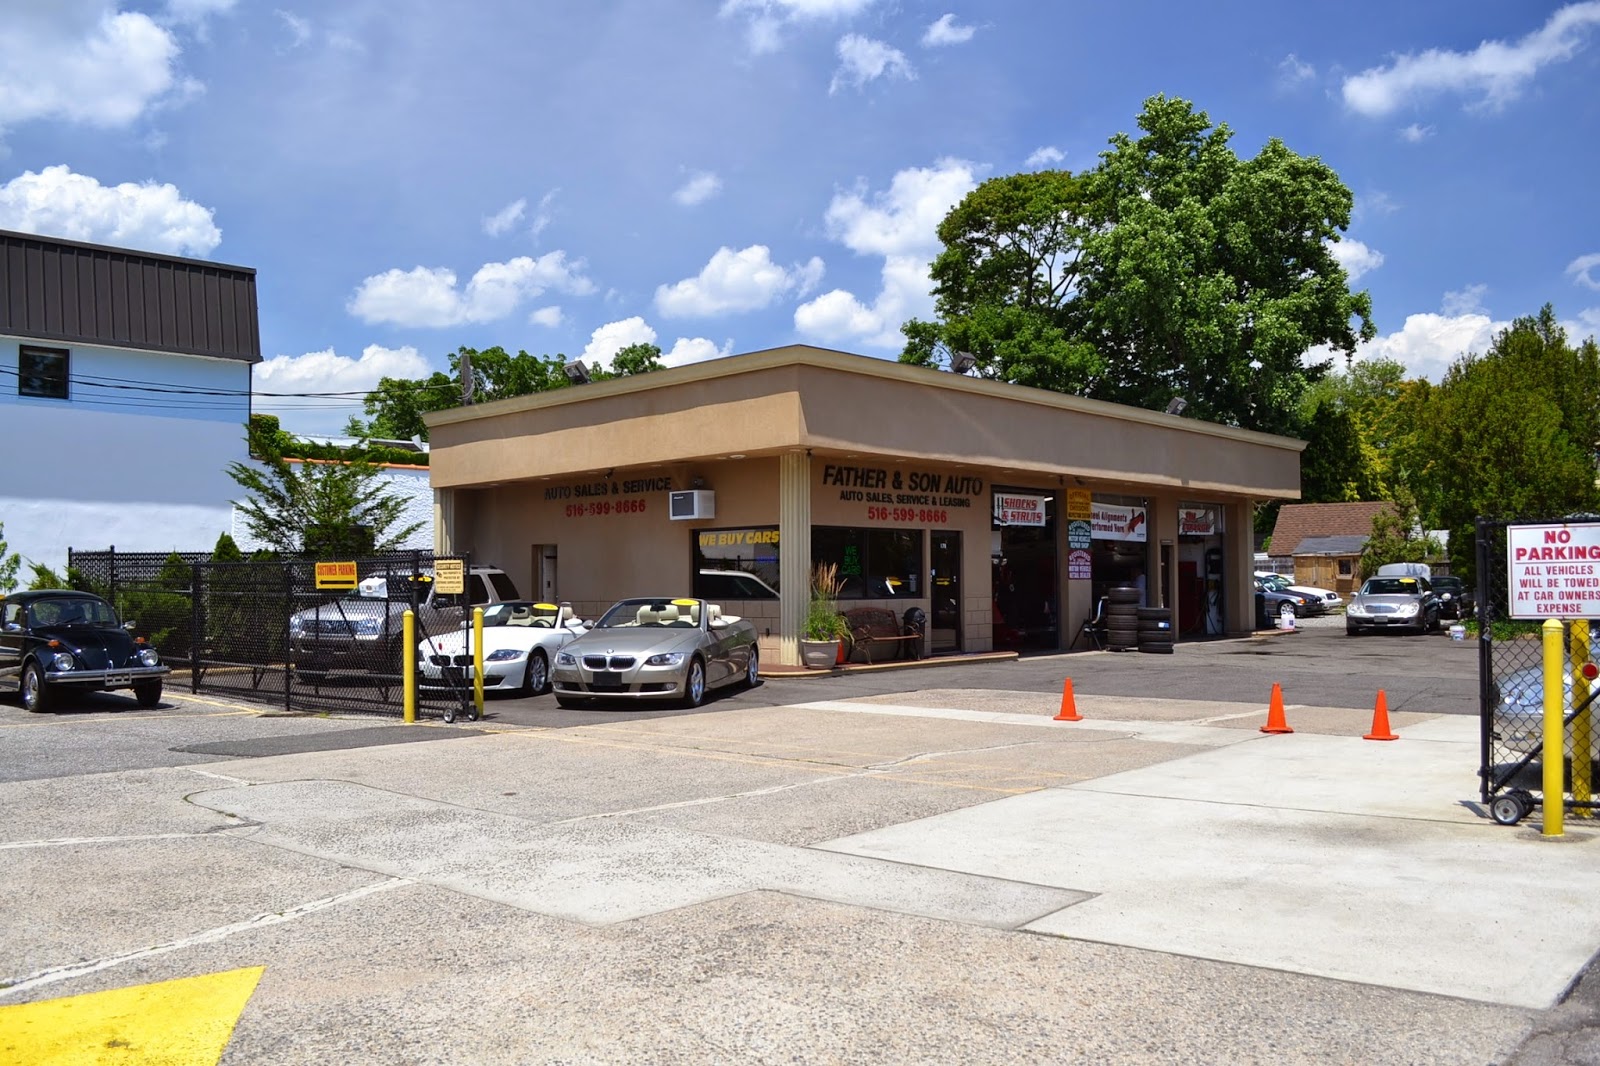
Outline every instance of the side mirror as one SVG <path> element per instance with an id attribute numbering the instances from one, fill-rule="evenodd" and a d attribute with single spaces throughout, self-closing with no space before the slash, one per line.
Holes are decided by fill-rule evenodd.
<path id="1" fill-rule="evenodd" d="M 18 623 L 9 623 L 4 626 L 6 632 L 18 632 L 22 630 L 22 626 Z"/>
<path id="2" fill-rule="evenodd" d="M 136 627 L 138 622 L 131 620 L 123 622 L 122 629 L 132 632 Z"/>

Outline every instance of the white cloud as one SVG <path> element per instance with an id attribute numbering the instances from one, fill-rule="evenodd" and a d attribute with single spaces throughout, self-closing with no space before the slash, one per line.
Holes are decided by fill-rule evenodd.
<path id="1" fill-rule="evenodd" d="M 861 189 L 835 195 L 826 212 L 825 221 L 829 236 L 861 255 L 925 254 L 929 261 L 941 248 L 936 229 L 947 213 L 977 186 L 977 168 L 966 160 L 944 159 L 931 168 L 909 168 L 896 173 L 887 192 L 868 197 Z"/>
<path id="2" fill-rule="evenodd" d="M 960 25 L 955 22 L 955 15 L 947 13 L 929 25 L 920 42 L 926 47 L 935 47 L 962 44 L 971 40 L 976 31 L 976 27 Z"/>
<path id="3" fill-rule="evenodd" d="M 1352 284 L 1364 274 L 1381 266 L 1384 261 L 1383 254 L 1360 241 L 1347 238 L 1329 244 L 1329 251 L 1345 270 Z"/>
<path id="4" fill-rule="evenodd" d="M 166 21 L 180 23 L 198 23 L 210 16 L 229 12 L 235 7 L 237 0 L 167 0 L 165 17 Z"/>
<path id="5" fill-rule="evenodd" d="M 719 194 L 722 188 L 722 182 L 716 174 L 709 172 L 695 172 L 690 176 L 689 180 L 672 194 L 673 200 L 684 206 L 695 206 Z"/>
<path id="6" fill-rule="evenodd" d="M 1400 139 L 1413 144 L 1419 143 L 1432 135 L 1435 128 L 1431 125 L 1425 126 L 1413 123 L 1399 130 Z"/>
<path id="7" fill-rule="evenodd" d="M 1516 97 L 1542 67 L 1569 59 L 1583 46 L 1589 29 L 1600 22 L 1600 0 L 1587 0 L 1559 8 L 1542 27 L 1513 43 L 1486 40 L 1470 53 L 1433 49 L 1420 53 L 1399 55 L 1387 66 L 1373 67 L 1343 81 L 1343 97 L 1347 107 L 1364 115 L 1381 116 L 1435 94 L 1446 92 L 1479 96 L 1478 105 L 1497 109 Z"/>
<path id="8" fill-rule="evenodd" d="M 900 77 L 907 80 L 915 79 L 915 73 L 904 54 L 886 43 L 856 34 L 848 34 L 839 40 L 836 50 L 841 63 L 830 84 L 829 93 L 834 94 L 842 87 L 861 88 L 868 82 L 881 77 Z"/>
<path id="9" fill-rule="evenodd" d="M 1299 59 L 1295 53 L 1289 53 L 1277 66 L 1279 87 L 1290 90 L 1316 78 L 1316 71 L 1314 66 Z"/>
<path id="10" fill-rule="evenodd" d="M 1460 290 L 1446 291 L 1441 303 L 1441 310 L 1446 317 L 1455 317 L 1470 314 L 1486 315 L 1488 311 L 1483 301 L 1489 286 L 1481 283 L 1467 286 Z"/>
<path id="11" fill-rule="evenodd" d="M 930 317 L 934 307 L 927 258 L 917 256 L 888 256 L 882 270 L 880 292 L 869 307 L 847 290 L 833 290 L 797 308 L 794 317 L 796 329 L 805 336 L 831 344 L 854 345 L 893 350 L 903 346 L 904 338 L 900 331 L 901 323 L 912 317 Z"/>
<path id="12" fill-rule="evenodd" d="M 0 228 L 166 253 L 205 256 L 221 242 L 221 232 L 214 224 L 212 211 L 182 197 L 175 185 L 151 183 L 102 186 L 96 179 L 75 173 L 63 164 L 35 173 L 29 170 L 0 187 Z"/>
<path id="13" fill-rule="evenodd" d="M 0 40 L 0 128 L 38 119 L 59 119 L 104 127 L 127 126 L 174 88 L 182 88 L 174 68 L 180 51 L 176 37 L 147 14 L 117 11 L 112 0 L 79 0 L 75 3 L 29 3 L 21 12 L 10 10 Z"/>
<path id="14" fill-rule="evenodd" d="M 773 262 L 766 245 L 753 245 L 738 251 L 721 246 L 696 277 L 658 287 L 655 296 L 656 310 L 668 317 L 703 316 L 757 310 L 768 306 L 779 297 L 791 291 L 802 297 L 817 285 L 825 271 L 823 261 L 816 256 L 806 263 L 786 268 Z"/>
<path id="15" fill-rule="evenodd" d="M 551 305 L 537 309 L 529 314 L 528 323 L 553 328 L 558 326 L 565 320 L 561 308 L 557 305 Z"/>
<path id="16" fill-rule="evenodd" d="M 439 327 L 493 321 L 512 313 L 521 303 L 551 289 L 582 296 L 595 290 L 592 282 L 583 273 L 583 261 L 568 262 L 563 251 L 554 251 L 539 258 L 517 257 L 505 263 L 487 263 L 476 272 L 463 291 L 457 289 L 457 275 L 447 268 L 416 267 L 409 271 L 394 269 L 366 278 L 352 296 L 346 308 L 363 321 L 413 327 Z"/>
<path id="17" fill-rule="evenodd" d="M 1027 167 L 1038 169 L 1053 167 L 1065 160 L 1065 153 L 1054 146 L 1041 146 L 1029 155 L 1025 161 Z"/>
<path id="18" fill-rule="evenodd" d="M 623 348 L 635 344 L 647 344 L 656 342 L 657 333 L 638 315 L 626 319 L 605 324 L 592 331 L 591 338 L 580 357 L 589 366 L 607 366 L 612 358 Z"/>
<path id="19" fill-rule="evenodd" d="M 556 188 L 549 191 L 541 198 L 535 212 L 534 218 L 530 226 L 530 235 L 537 239 L 545 228 L 553 221 L 552 204 L 560 189 Z"/>
<path id="20" fill-rule="evenodd" d="M 1356 354 L 1357 359 L 1382 357 L 1395 360 L 1407 368 L 1407 376 L 1439 382 L 1450 365 L 1463 355 L 1472 352 L 1482 353 L 1487 350 L 1497 332 L 1508 326 L 1510 322 L 1495 322 L 1484 312 L 1453 315 L 1423 313 L 1408 316 L 1401 330 L 1359 345 Z"/>
<path id="21" fill-rule="evenodd" d="M 669 367 L 683 366 L 729 355 L 732 351 L 732 341 L 726 341 L 720 348 L 711 340 L 704 338 L 678 338 L 673 347 L 663 353 L 661 361 L 664 366 Z"/>
<path id="22" fill-rule="evenodd" d="M 500 236 L 507 232 L 525 216 L 527 203 L 525 198 L 519 198 L 492 215 L 483 218 L 482 227 L 485 234 L 494 237 Z"/>
<path id="23" fill-rule="evenodd" d="M 1600 292 L 1600 280 L 1591 273 L 1595 267 L 1600 266 L 1600 253 L 1592 253 L 1574 259 L 1567 267 L 1565 272 L 1575 283 Z"/>
<path id="24" fill-rule="evenodd" d="M 279 8 L 275 13 L 284 24 L 291 36 L 290 49 L 301 47 L 309 41 L 312 35 L 312 28 L 309 20 Z"/>
<path id="25" fill-rule="evenodd" d="M 253 410 L 280 416 L 285 429 L 302 434 L 340 434 L 349 416 L 362 414 L 360 398 L 352 398 L 346 403 L 325 399 L 262 396 L 261 393 L 364 393 L 376 388 L 381 378 L 424 379 L 433 369 L 414 347 L 387 348 L 369 344 L 358 359 L 338 355 L 331 349 L 296 356 L 278 355 L 264 360 L 252 370 Z"/>
<path id="26" fill-rule="evenodd" d="M 719 12 L 724 18 L 743 14 L 748 20 L 747 41 L 753 54 L 759 55 L 775 52 L 783 46 L 783 32 L 786 27 L 809 22 L 845 20 L 867 9 L 876 0 L 725 0 Z"/>

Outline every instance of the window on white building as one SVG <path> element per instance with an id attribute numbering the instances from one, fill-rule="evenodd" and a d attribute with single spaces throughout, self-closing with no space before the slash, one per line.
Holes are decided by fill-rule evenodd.
<path id="1" fill-rule="evenodd" d="M 18 395 L 65 400 L 69 398 L 69 353 L 65 350 L 23 346 L 19 353 L 18 380 Z"/>

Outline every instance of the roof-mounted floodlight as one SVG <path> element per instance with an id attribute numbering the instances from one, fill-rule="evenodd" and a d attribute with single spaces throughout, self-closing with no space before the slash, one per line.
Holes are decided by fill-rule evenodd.
<path id="1" fill-rule="evenodd" d="M 1181 416 L 1188 406 L 1188 402 L 1182 397 L 1173 397 L 1169 402 L 1164 412 L 1171 415 Z"/>
<path id="2" fill-rule="evenodd" d="M 571 384 L 578 385 L 588 383 L 592 380 L 589 369 L 581 360 L 575 360 L 564 365 L 563 370 Z"/>
<path id="3" fill-rule="evenodd" d="M 950 365 L 950 371 L 959 374 L 964 374 L 976 365 L 977 359 L 971 352 L 956 352 L 951 356 Z"/>

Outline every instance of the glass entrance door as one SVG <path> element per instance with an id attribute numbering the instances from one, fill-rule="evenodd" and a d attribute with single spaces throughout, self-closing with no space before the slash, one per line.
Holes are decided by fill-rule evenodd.
<path id="1" fill-rule="evenodd" d="M 960 651 L 962 645 L 961 632 L 961 533 L 952 531 L 934 531 L 930 533 L 931 545 L 931 560 L 929 591 L 931 602 L 931 653 Z"/>

